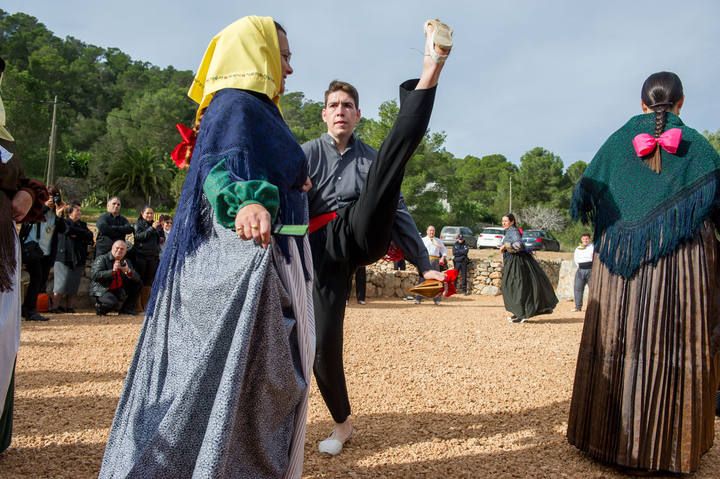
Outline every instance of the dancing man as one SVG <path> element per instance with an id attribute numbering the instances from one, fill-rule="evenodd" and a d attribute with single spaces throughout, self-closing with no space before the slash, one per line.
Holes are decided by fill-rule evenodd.
<path id="1" fill-rule="evenodd" d="M 443 275 L 431 269 L 424 246 L 417 233 L 417 228 L 402 200 L 400 190 L 406 165 L 426 132 L 432 110 L 437 82 L 452 45 L 450 29 L 435 19 L 425 24 L 426 42 L 422 73 L 419 80 L 409 80 L 400 85 L 400 109 L 397 121 L 377 153 L 352 134 L 360 118 L 358 91 L 348 83 L 333 80 L 326 92 L 322 117 L 328 127 L 328 133 L 303 145 L 309 164 L 309 174 L 314 187 L 309 193 L 311 244 L 315 274 L 313 290 L 317 340 L 314 373 L 323 398 L 336 424 L 330 436 L 319 444 L 320 452 L 334 455 L 340 453 L 345 442 L 351 437 L 353 430 L 349 417 L 351 412 L 343 366 L 343 323 L 349 279 L 357 267 L 373 263 L 384 255 L 392 239 L 403 251 L 407 259 L 414 263 L 427 279 L 443 279 Z"/>

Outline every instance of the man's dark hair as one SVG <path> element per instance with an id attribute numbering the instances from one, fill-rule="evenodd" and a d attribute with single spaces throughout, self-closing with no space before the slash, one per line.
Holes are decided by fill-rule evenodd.
<path id="1" fill-rule="evenodd" d="M 355 108 L 358 109 L 359 107 L 359 95 L 357 90 L 354 86 L 349 83 L 337 80 L 332 80 L 324 94 L 324 106 L 327 106 L 327 103 L 329 95 L 337 91 L 342 91 L 346 93 L 352 97 L 355 103 Z"/>
<path id="2" fill-rule="evenodd" d="M 582 234 L 581 233 L 581 238 L 586 237 L 590 238 L 591 236 L 591 234 L 587 232 L 586 232 Z"/>

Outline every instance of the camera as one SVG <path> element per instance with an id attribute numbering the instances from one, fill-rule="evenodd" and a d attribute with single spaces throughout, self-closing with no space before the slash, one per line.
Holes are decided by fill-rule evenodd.
<path id="1" fill-rule="evenodd" d="M 52 195 L 53 202 L 57 205 L 60 205 L 62 201 L 60 193 L 56 193 Z"/>
<path id="2" fill-rule="evenodd" d="M 127 264 L 126 260 L 122 260 L 120 264 L 123 267 L 127 266 Z"/>

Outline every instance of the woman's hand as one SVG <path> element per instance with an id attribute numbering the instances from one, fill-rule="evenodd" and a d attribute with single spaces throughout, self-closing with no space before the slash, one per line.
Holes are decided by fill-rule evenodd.
<path id="1" fill-rule="evenodd" d="M 271 224 L 271 217 L 268 211 L 261 204 L 251 204 L 240 209 L 237 214 L 235 220 L 235 227 L 237 235 L 244 240 L 248 240 L 252 239 L 264 248 L 266 248 L 270 242 Z"/>
<path id="2" fill-rule="evenodd" d="M 301 189 L 304 192 L 309 192 L 312 187 L 312 182 L 309 176 L 308 176 L 304 184 Z"/>
<path id="3" fill-rule="evenodd" d="M 12 210 L 13 218 L 15 222 L 19 222 L 25 217 L 32 207 L 33 201 L 31 194 L 24 190 L 19 190 L 15 195 L 12 200 Z"/>

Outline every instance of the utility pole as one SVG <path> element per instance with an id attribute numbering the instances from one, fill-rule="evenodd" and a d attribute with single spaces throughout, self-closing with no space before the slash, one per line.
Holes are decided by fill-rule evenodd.
<path id="1" fill-rule="evenodd" d="M 509 179 L 509 205 L 508 212 L 512 213 L 512 177 L 510 174 Z"/>
<path id="2" fill-rule="evenodd" d="M 58 100 L 57 95 L 54 98 L 53 106 L 52 123 L 50 136 L 49 141 L 49 151 L 47 171 L 46 181 L 46 185 L 51 185 L 54 180 L 55 148 L 56 150 L 56 132 L 57 126 L 56 127 L 57 108 Z"/>

